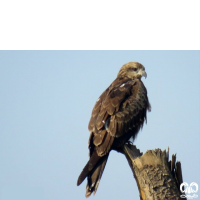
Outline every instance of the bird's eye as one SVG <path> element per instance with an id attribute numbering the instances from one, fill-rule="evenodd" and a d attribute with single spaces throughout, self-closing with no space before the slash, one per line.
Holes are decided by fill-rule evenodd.
<path id="1" fill-rule="evenodd" d="M 137 71 L 137 68 L 133 68 L 133 71 Z"/>

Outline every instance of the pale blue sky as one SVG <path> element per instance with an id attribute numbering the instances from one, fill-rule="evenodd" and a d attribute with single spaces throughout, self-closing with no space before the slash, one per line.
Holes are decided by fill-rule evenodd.
<path id="1" fill-rule="evenodd" d="M 184 181 L 189 183 L 194 182 L 200 185 L 200 89 L 200 51 L 0 51 L 0 161 L 0 200 L 53 200 L 57 199 L 61 200 L 70 199 L 76 200 L 85 199 L 85 192 L 86 180 L 77 188 L 76 183 L 79 174 L 88 160 L 88 143 L 89 133 L 87 128 L 93 106 L 100 95 L 110 84 L 115 78 L 121 66 L 130 61 L 138 61 L 144 65 L 148 76 L 143 81 L 147 89 L 150 102 L 152 106 L 152 112 L 148 113 L 148 123 L 138 135 L 135 144 L 144 152 L 149 149 L 161 148 L 163 150 L 170 146 L 170 155 L 177 152 L 177 159 L 181 161 Z M 115 152 L 111 152 L 96 195 L 89 198 L 94 200 L 111 199 L 119 200 L 124 199 L 139 199 L 139 193 L 130 168 L 124 156 Z"/>

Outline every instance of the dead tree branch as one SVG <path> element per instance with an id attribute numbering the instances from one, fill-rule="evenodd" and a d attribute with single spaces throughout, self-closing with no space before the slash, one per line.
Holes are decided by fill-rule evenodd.
<path id="1" fill-rule="evenodd" d="M 127 159 L 134 176 L 136 180 L 140 195 L 140 200 L 179 200 L 182 193 L 180 191 L 180 185 L 183 181 L 182 177 L 181 164 L 180 162 L 176 162 L 176 155 L 172 155 L 172 160 L 169 161 L 169 149 L 162 151 L 159 149 L 152 150 L 148 150 L 144 155 L 134 145 L 130 144 L 126 144 L 123 149 L 119 151 L 125 155 Z"/>

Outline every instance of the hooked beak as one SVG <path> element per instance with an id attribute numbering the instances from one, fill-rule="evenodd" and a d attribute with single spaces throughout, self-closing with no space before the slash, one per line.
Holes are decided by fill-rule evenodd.
<path id="1" fill-rule="evenodd" d="M 145 70 L 142 70 L 138 73 L 142 76 L 140 77 L 145 76 L 143 77 L 147 78 L 147 72 L 146 74 Z"/>
<path id="2" fill-rule="evenodd" d="M 144 70 L 142 76 L 146 77 L 144 78 L 146 79 L 147 78 L 147 74 Z"/>

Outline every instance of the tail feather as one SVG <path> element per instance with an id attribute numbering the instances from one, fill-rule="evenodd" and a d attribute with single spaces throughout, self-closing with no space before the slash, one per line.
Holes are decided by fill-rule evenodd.
<path id="1" fill-rule="evenodd" d="M 99 183 L 105 167 L 108 157 L 109 154 L 108 154 L 104 156 L 103 156 L 100 161 L 99 161 L 95 167 L 88 176 L 87 180 L 88 180 L 86 188 L 86 197 L 89 197 L 94 191 L 94 195 L 96 193 Z"/>
<path id="2" fill-rule="evenodd" d="M 94 192 L 95 195 L 97 189 L 102 175 L 109 155 L 109 153 L 106 155 L 102 157 L 98 156 L 96 152 L 97 151 L 94 151 L 90 159 L 83 169 L 78 179 L 77 184 L 78 185 L 80 185 L 84 180 L 87 176 L 86 196 L 87 197 L 88 197 Z"/>
<path id="3" fill-rule="evenodd" d="M 98 156 L 96 152 L 97 151 L 94 151 L 90 159 L 85 166 L 82 171 L 80 175 L 79 176 L 77 183 L 77 186 L 79 186 L 89 174 L 101 158 L 101 157 Z"/>

